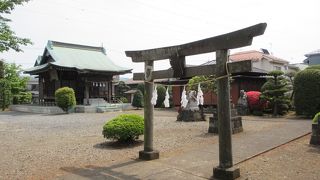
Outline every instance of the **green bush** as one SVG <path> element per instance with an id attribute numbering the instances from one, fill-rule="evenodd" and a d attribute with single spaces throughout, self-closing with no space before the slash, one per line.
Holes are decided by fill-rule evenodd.
<path id="1" fill-rule="evenodd" d="M 143 102 L 143 95 L 141 91 L 139 90 L 137 90 L 137 91 L 134 95 L 133 99 L 132 106 L 137 107 L 135 108 L 143 107 L 144 103 Z"/>
<path id="2" fill-rule="evenodd" d="M 143 95 L 144 95 L 145 91 L 144 93 L 145 89 L 144 83 L 141 83 L 137 85 L 137 89 L 140 90 Z"/>
<path id="3" fill-rule="evenodd" d="M 166 88 L 164 86 L 160 85 L 158 85 L 157 88 L 157 95 L 158 95 L 155 107 L 164 107 L 164 104 L 163 103 L 165 99 L 166 93 Z"/>
<path id="4" fill-rule="evenodd" d="M 312 65 L 306 68 L 307 69 L 316 69 L 320 70 L 320 65 Z"/>
<path id="5" fill-rule="evenodd" d="M 125 97 L 120 97 L 120 101 L 123 103 L 128 103 L 128 99 Z"/>
<path id="6" fill-rule="evenodd" d="M 320 112 L 318 112 L 314 117 L 312 121 L 312 123 L 317 124 L 318 123 L 318 119 L 320 119 Z"/>
<path id="7" fill-rule="evenodd" d="M 32 99 L 32 94 L 29 92 L 20 92 L 16 95 L 13 95 L 13 104 L 30 104 Z"/>
<path id="8" fill-rule="evenodd" d="M 309 69 L 306 69 L 297 73 L 294 83 L 294 103 L 296 110 L 296 114 L 299 115 L 305 115 L 309 117 L 313 117 L 316 113 L 320 111 L 320 69 L 310 67 Z"/>
<path id="9" fill-rule="evenodd" d="M 276 71 L 272 71 L 267 75 L 270 77 L 267 81 L 261 88 L 262 93 L 260 96 L 260 100 L 265 100 L 269 102 L 273 112 L 273 116 L 282 115 L 284 115 L 289 109 L 290 100 L 288 96 L 286 96 L 286 94 L 289 90 L 288 85 L 288 80 L 282 75 L 285 74 L 281 71 L 275 70 Z"/>
<path id="10" fill-rule="evenodd" d="M 105 138 L 110 139 L 116 140 L 124 142 L 131 141 L 135 140 L 139 138 L 139 135 L 142 135 L 144 130 L 144 118 L 138 115 L 134 114 L 123 114 L 109 121 L 103 126 L 103 130 L 102 134 L 103 134 Z"/>
<path id="11" fill-rule="evenodd" d="M 57 89 L 55 93 L 55 100 L 57 104 L 58 108 L 59 106 L 63 111 L 67 112 L 71 109 L 76 105 L 76 101 L 75 94 L 73 89 L 68 87 L 63 87 L 58 89 Z"/>
<path id="12" fill-rule="evenodd" d="M 0 79 L 0 107 L 3 111 L 4 110 L 11 104 L 11 95 L 12 97 L 11 90 L 11 85 L 10 81 L 9 81 L 5 79 Z"/>
<path id="13" fill-rule="evenodd" d="M 259 110 L 253 110 L 252 115 L 257 116 L 263 116 L 263 112 Z"/>
<path id="14" fill-rule="evenodd" d="M 0 79 L 4 77 L 4 63 L 1 59 L 0 62 Z"/>

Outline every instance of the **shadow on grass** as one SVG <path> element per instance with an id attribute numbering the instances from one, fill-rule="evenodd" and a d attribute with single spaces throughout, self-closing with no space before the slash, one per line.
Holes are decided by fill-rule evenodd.
<path id="1" fill-rule="evenodd" d="M 106 167 L 102 167 L 90 165 L 82 168 L 83 167 L 65 167 L 59 168 L 62 170 L 76 175 L 90 179 L 111 179 L 109 180 L 118 179 L 130 179 L 134 180 L 139 179 L 136 175 L 124 174 L 126 173 L 119 172 L 119 168 L 125 168 L 129 167 L 136 166 L 135 164 L 142 162 L 138 160 L 132 160 L 118 164 L 116 164 Z M 76 179 L 73 177 L 69 177 L 71 179 Z M 66 177 L 67 180 L 69 178 L 67 177 Z M 62 179 L 64 179 L 63 176 Z"/>
<path id="2" fill-rule="evenodd" d="M 101 143 L 99 143 L 93 146 L 94 148 L 103 149 L 127 149 L 136 147 L 141 146 L 143 145 L 143 141 L 142 140 L 138 140 L 136 141 L 121 142 L 117 141 L 108 141 Z"/>

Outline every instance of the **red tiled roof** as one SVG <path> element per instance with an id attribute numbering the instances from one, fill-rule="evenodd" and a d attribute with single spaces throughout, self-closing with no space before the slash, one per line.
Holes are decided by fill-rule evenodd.
<path id="1" fill-rule="evenodd" d="M 265 54 L 261 52 L 254 50 L 250 50 L 252 51 L 246 51 L 235 53 L 229 56 L 229 59 L 232 61 L 242 61 L 246 60 L 259 61 L 263 59 L 263 58 L 269 60 L 269 61 L 273 61 L 281 63 L 288 63 L 288 61 L 282 59 L 269 54 Z"/>

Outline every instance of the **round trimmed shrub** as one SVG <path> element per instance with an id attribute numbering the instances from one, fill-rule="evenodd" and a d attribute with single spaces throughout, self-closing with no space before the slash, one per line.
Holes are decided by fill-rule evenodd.
<path id="1" fill-rule="evenodd" d="M 68 87 L 64 87 L 57 89 L 55 92 L 55 100 L 57 104 L 57 106 L 61 108 L 63 111 L 67 112 L 71 109 L 76 105 L 76 102 L 75 93 L 73 89 Z"/>
<path id="2" fill-rule="evenodd" d="M 165 99 L 166 93 L 166 89 L 163 85 L 159 85 L 158 87 L 157 85 L 157 94 L 158 96 L 155 107 L 164 107 L 164 104 L 163 103 Z"/>
<path id="3" fill-rule="evenodd" d="M 318 112 L 314 117 L 312 121 L 312 123 L 317 124 L 319 119 L 320 119 L 320 112 Z"/>
<path id="4" fill-rule="evenodd" d="M 309 117 L 313 117 L 316 113 L 320 111 L 320 69 L 311 66 L 311 67 L 299 72 L 296 76 L 294 82 L 294 103 L 297 115 L 304 115 Z"/>
<path id="5" fill-rule="evenodd" d="M 141 91 L 139 90 L 137 90 L 134 95 L 132 103 L 132 107 L 133 106 L 137 108 L 145 106 L 144 105 L 143 99 L 143 95 Z"/>
<path id="6" fill-rule="evenodd" d="M 120 97 L 120 101 L 123 103 L 128 103 L 128 99 L 125 97 Z"/>
<path id="7" fill-rule="evenodd" d="M 32 100 L 32 94 L 29 92 L 20 92 L 16 95 L 13 95 L 13 104 L 30 104 Z"/>
<path id="8" fill-rule="evenodd" d="M 131 141 L 135 140 L 139 138 L 139 135 L 142 135 L 144 130 L 144 119 L 142 116 L 135 114 L 122 114 L 124 115 L 120 115 L 113 119 L 109 121 L 103 126 L 103 131 L 102 133 L 106 139 L 111 139 L 123 142 Z"/>
<path id="9" fill-rule="evenodd" d="M 260 98 L 261 92 L 257 91 L 249 91 L 247 92 L 246 92 L 248 104 L 249 109 L 252 113 L 254 111 L 258 111 L 262 112 L 265 109 L 266 103 L 265 101 L 261 101 Z"/>

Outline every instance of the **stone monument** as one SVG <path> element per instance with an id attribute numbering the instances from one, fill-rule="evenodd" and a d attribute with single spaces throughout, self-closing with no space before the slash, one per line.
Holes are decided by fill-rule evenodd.
<path id="1" fill-rule="evenodd" d="M 237 112 L 240 115 L 248 115 L 248 105 L 246 92 L 244 90 L 240 90 L 240 96 L 239 98 L 236 106 Z"/>
<path id="2" fill-rule="evenodd" d="M 188 102 L 186 107 L 184 108 L 182 108 L 177 117 L 177 121 L 183 121 L 187 122 L 194 121 L 205 121 L 205 116 L 204 118 L 203 112 L 200 111 L 197 101 L 196 96 L 196 91 L 189 91 L 187 98 Z"/>

